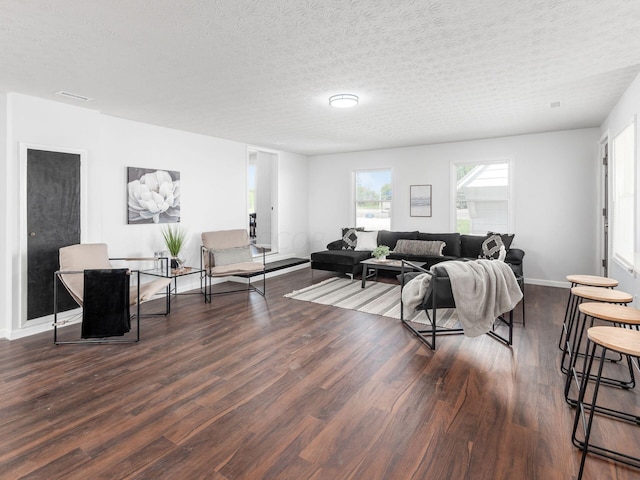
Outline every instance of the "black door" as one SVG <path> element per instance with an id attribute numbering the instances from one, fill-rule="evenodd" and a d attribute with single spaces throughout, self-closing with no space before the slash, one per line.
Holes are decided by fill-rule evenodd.
<path id="1" fill-rule="evenodd" d="M 28 237 L 27 268 L 27 320 L 42 317 L 53 313 L 53 273 L 59 269 L 58 252 L 60 247 L 80 243 L 80 155 L 76 154 L 27 149 L 27 233 Z M 59 312 L 77 307 L 77 305 L 63 288 L 59 288 Z"/>

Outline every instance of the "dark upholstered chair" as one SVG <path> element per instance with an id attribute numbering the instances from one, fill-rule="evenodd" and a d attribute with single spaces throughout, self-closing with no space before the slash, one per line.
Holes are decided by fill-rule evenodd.
<path id="1" fill-rule="evenodd" d="M 419 307 L 426 312 L 432 324 L 425 328 L 415 326 L 406 320 L 403 302 L 401 297 L 401 322 L 417 336 L 430 348 L 436 350 L 436 337 L 443 335 L 460 334 L 464 333 L 463 328 L 442 328 L 437 325 L 437 309 L 447 309 L 456 308 L 450 277 L 445 268 L 439 265 L 435 265 L 429 270 L 412 265 L 412 271 L 407 272 L 403 270 L 398 277 L 401 284 L 401 290 L 409 282 L 420 274 L 430 275 L 431 280 Z M 513 311 L 509 311 L 507 316 L 501 316 L 497 318 L 507 329 L 507 336 L 503 336 L 495 331 L 487 332 L 490 336 L 506 345 L 512 345 L 513 337 Z M 524 294 L 522 279 L 514 273 L 519 286 Z M 523 321 L 524 319 L 524 296 L 522 300 L 523 310 Z M 403 266 L 409 262 L 402 260 Z"/>

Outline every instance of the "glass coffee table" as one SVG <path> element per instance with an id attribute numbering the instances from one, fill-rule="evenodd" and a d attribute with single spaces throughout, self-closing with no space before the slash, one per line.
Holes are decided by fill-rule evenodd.
<path id="1" fill-rule="evenodd" d="M 384 260 L 368 259 L 360 262 L 363 268 L 362 273 L 362 283 L 361 287 L 365 288 L 367 278 L 374 277 L 374 280 L 377 279 L 378 271 L 382 270 L 402 272 L 402 260 Z M 404 267 L 405 271 L 413 271 L 412 265 L 422 268 L 427 263 L 423 262 L 412 262 L 409 264 L 405 262 Z"/>
<path id="2" fill-rule="evenodd" d="M 178 278 L 184 277 L 189 275 L 198 274 L 202 275 L 204 271 L 202 268 L 185 266 L 178 268 L 170 268 L 169 259 L 164 257 L 158 257 L 159 264 L 156 268 L 142 271 L 140 272 L 148 275 L 160 277 L 164 277 L 172 279 L 172 283 L 167 286 L 166 295 L 166 311 L 165 315 L 170 313 L 171 298 L 180 295 L 188 295 L 199 294 L 204 296 L 205 300 L 204 291 L 202 288 L 202 280 L 201 283 L 201 287 L 199 291 L 178 293 Z"/>

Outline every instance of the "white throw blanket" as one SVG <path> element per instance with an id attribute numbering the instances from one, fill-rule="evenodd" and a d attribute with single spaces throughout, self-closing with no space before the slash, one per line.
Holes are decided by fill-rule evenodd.
<path id="1" fill-rule="evenodd" d="M 498 316 L 513 309 L 522 298 L 522 293 L 519 287 L 515 276 L 509 265 L 501 261 L 480 259 L 473 261 L 450 261 L 439 263 L 431 268 L 432 273 L 437 268 L 443 267 L 449 276 L 453 295 L 460 323 L 466 336 L 473 337 L 489 332 Z M 416 277 L 406 284 L 402 293 L 402 298 L 404 306 L 412 312 L 422 302 L 424 295 L 420 297 L 420 292 L 426 292 L 430 281 L 430 275 L 423 274 Z"/>
<path id="2" fill-rule="evenodd" d="M 421 305 L 427 292 L 431 279 L 431 275 L 425 273 L 421 273 L 412 279 L 403 286 L 401 293 L 403 308 L 412 313 Z"/>

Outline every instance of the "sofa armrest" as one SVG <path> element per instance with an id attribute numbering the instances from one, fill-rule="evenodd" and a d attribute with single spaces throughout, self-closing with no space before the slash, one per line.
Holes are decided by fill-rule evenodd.
<path id="1" fill-rule="evenodd" d="M 327 243 L 327 250 L 342 250 L 343 245 L 343 241 L 344 240 L 340 239 L 329 243 L 328 245 Z"/>
<path id="2" fill-rule="evenodd" d="M 508 251 L 505 258 L 505 262 L 510 265 L 516 277 L 523 277 L 523 257 L 525 256 L 525 252 L 522 250 L 517 248 L 513 248 Z"/>
<path id="3" fill-rule="evenodd" d="M 524 256 L 525 256 L 525 252 L 523 250 L 516 248 L 511 248 L 513 249 L 509 249 L 506 255 L 505 260 L 506 263 L 519 264 L 521 264 Z"/>

